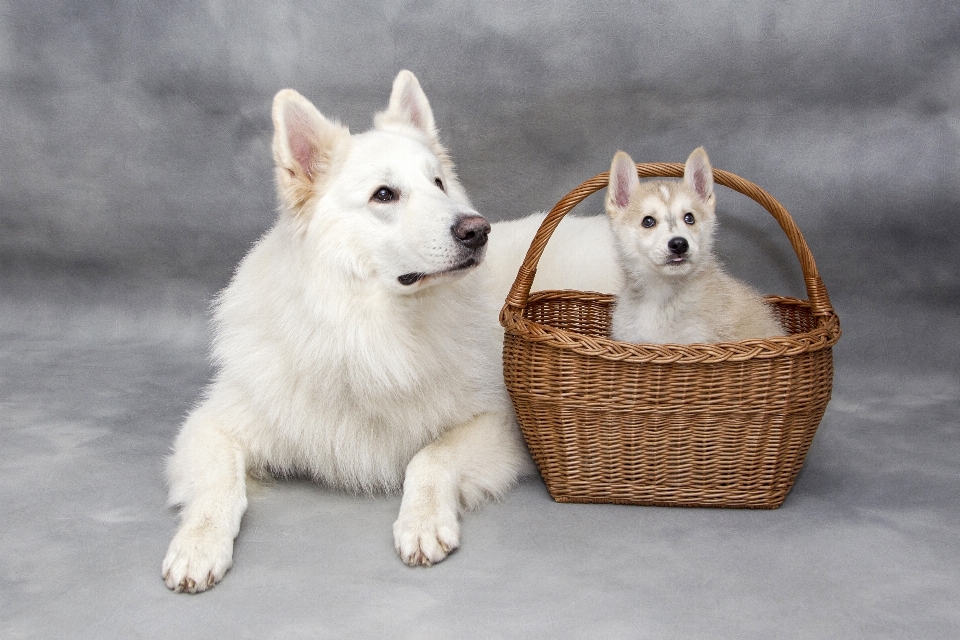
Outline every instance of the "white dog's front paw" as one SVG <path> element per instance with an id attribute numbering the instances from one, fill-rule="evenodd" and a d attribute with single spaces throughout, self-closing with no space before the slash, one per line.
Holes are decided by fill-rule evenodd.
<path id="1" fill-rule="evenodd" d="M 227 534 L 210 530 L 181 528 L 171 542 L 162 565 L 162 577 L 167 587 L 177 592 L 197 593 L 207 590 L 219 582 L 232 565 L 233 539 Z"/>
<path id="2" fill-rule="evenodd" d="M 403 562 L 409 566 L 429 566 L 441 561 L 459 546 L 459 532 L 460 528 L 456 511 L 452 513 L 441 513 L 421 508 L 403 509 L 393 527 L 396 550 Z"/>

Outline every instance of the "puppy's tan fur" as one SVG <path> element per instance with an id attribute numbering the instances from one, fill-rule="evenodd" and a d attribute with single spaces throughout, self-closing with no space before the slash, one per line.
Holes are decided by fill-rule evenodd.
<path id="1" fill-rule="evenodd" d="M 712 168 L 705 151 L 701 146 L 687 158 L 683 180 L 639 180 L 633 159 L 622 151 L 616 153 L 611 166 L 606 208 L 614 234 L 618 257 L 625 285 L 612 316 L 612 337 L 624 342 L 667 344 L 711 343 L 769 337 L 785 333 L 771 308 L 753 288 L 727 274 L 712 252 L 716 223 Z"/>

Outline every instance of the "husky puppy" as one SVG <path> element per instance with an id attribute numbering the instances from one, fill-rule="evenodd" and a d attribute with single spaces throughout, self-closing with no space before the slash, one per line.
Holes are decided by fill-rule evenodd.
<path id="1" fill-rule="evenodd" d="M 716 223 L 712 168 L 703 147 L 694 151 L 686 161 L 683 180 L 639 180 L 634 162 L 625 152 L 618 152 L 612 162 L 605 206 L 614 234 L 618 257 L 625 285 L 612 314 L 611 336 L 617 340 L 636 343 L 707 343 L 762 338 L 785 334 L 772 309 L 755 290 L 725 273 L 712 251 Z"/>
<path id="2" fill-rule="evenodd" d="M 539 220 L 534 217 L 507 225 L 508 237 L 487 257 L 490 224 L 473 209 L 439 138 L 430 106 L 414 74 L 404 70 L 396 76 L 387 109 L 376 116 L 374 129 L 357 135 L 325 117 L 306 99 L 291 89 L 277 93 L 273 105 L 275 174 L 281 209 L 275 224 L 245 257 L 215 304 L 212 354 L 218 370 L 201 399 L 183 423 L 167 465 L 170 504 L 181 506 L 180 523 L 160 570 L 167 587 L 182 592 L 202 592 L 219 582 L 233 563 L 233 547 L 247 503 L 246 474 L 307 476 L 329 486 L 360 492 L 403 491 L 400 511 L 393 528 L 395 548 L 405 564 L 427 566 L 442 560 L 460 544 L 459 512 L 506 493 L 520 475 L 534 470 L 516 423 L 502 376 L 502 331 L 496 318 Z M 611 246 L 608 257 L 593 257 L 600 283 L 571 280 L 573 285 L 603 287 L 616 268 Z M 590 225 L 595 239 L 610 234 L 591 221 L 571 225 Z"/>

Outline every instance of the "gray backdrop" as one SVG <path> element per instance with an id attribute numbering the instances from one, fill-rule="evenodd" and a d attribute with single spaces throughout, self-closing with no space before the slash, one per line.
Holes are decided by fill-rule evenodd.
<path id="1" fill-rule="evenodd" d="M 945 1 L 537 2 L 69 2 L 0 0 L 0 548 L 0 635 L 7 637 L 154 637 L 203 629 L 206 636 L 611 637 L 958 637 L 960 601 L 958 367 L 960 156 L 960 4 Z M 555 505 L 537 480 L 465 520 L 464 549 L 430 571 L 408 571 L 393 557 L 389 532 L 398 498 L 358 498 L 295 482 L 262 488 L 254 498 L 237 546 L 237 566 L 218 589 L 197 599 L 168 595 L 157 573 L 176 519 L 163 505 L 162 457 L 209 372 L 204 360 L 207 304 L 240 257 L 274 219 L 269 107 L 277 89 L 295 87 L 323 111 L 359 132 L 386 103 L 392 78 L 403 67 L 418 74 L 475 207 L 494 220 L 546 209 L 579 182 L 605 169 L 618 148 L 640 161 L 679 161 L 704 144 L 714 164 L 764 186 L 790 210 L 807 237 L 843 324 L 834 397 L 801 476 L 783 508 L 763 513 Z M 721 190 L 722 254 L 734 272 L 771 293 L 802 294 L 799 270 L 776 225 L 751 202 Z M 581 205 L 586 214 L 601 210 L 596 197 Z"/>

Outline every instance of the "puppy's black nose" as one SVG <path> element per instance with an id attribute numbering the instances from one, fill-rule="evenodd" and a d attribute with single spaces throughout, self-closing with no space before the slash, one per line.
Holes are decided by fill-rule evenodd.
<path id="1" fill-rule="evenodd" d="M 451 228 L 452 234 L 460 243 L 469 248 L 474 249 L 478 249 L 486 244 L 491 227 L 488 221 L 480 215 L 464 215 L 457 219 L 455 223 Z"/>
<path id="2" fill-rule="evenodd" d="M 687 240 L 681 237 L 674 237 L 668 241 L 668 247 L 673 254 L 681 255 L 687 252 L 689 248 Z"/>

